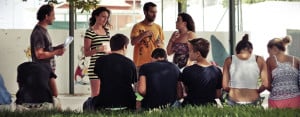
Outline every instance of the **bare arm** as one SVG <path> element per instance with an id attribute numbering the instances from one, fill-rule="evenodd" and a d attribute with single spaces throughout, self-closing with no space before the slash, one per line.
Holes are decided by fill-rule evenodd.
<path id="1" fill-rule="evenodd" d="M 216 98 L 221 98 L 222 94 L 221 89 L 217 89 L 216 92 Z"/>
<path id="2" fill-rule="evenodd" d="M 173 32 L 173 33 L 170 39 L 169 40 L 167 47 L 166 51 L 167 49 L 167 55 L 170 55 L 174 53 L 172 50 L 172 46 L 178 35 L 179 35 L 177 31 Z"/>
<path id="3" fill-rule="evenodd" d="M 269 57 L 266 62 L 267 66 L 267 71 L 268 79 L 270 84 L 272 83 L 272 65 L 271 58 Z M 270 86 L 272 85 L 269 85 L 269 88 L 267 88 L 270 92 L 272 87 Z"/>
<path id="4" fill-rule="evenodd" d="M 58 96 L 58 92 L 56 84 L 56 80 L 55 82 L 56 79 L 54 78 L 50 78 L 50 81 L 49 82 L 52 93 L 53 96 L 57 97 Z"/>
<path id="5" fill-rule="evenodd" d="M 150 37 L 154 34 L 153 33 L 152 31 L 143 31 L 145 32 L 141 32 L 138 36 L 131 36 L 131 44 L 134 45 L 140 42 L 143 38 Z"/>
<path id="6" fill-rule="evenodd" d="M 223 70 L 223 79 L 222 84 L 223 90 L 229 92 L 230 88 L 229 86 L 230 76 L 229 71 L 230 67 L 229 69 L 231 62 L 231 58 L 229 57 L 227 58 L 226 58 L 224 63 Z"/>
<path id="7" fill-rule="evenodd" d="M 139 94 L 143 96 L 147 95 L 146 94 L 146 76 L 142 75 L 143 76 L 140 76 L 138 83 L 138 89 L 137 89 Z"/>
<path id="8" fill-rule="evenodd" d="M 62 55 L 64 53 L 65 49 L 64 48 L 53 50 L 55 51 L 44 51 L 44 48 L 37 48 L 35 51 L 36 57 L 39 59 L 45 59 L 50 58 L 56 55 Z"/>
<path id="9" fill-rule="evenodd" d="M 93 97 L 98 96 L 100 92 L 100 88 L 101 82 L 99 79 L 94 79 L 96 80 L 90 80 L 91 92 L 91 97 Z"/>
<path id="10" fill-rule="evenodd" d="M 190 34 L 189 32 L 189 36 L 188 40 L 191 40 L 196 38 L 196 33 L 195 32 L 191 32 Z"/>
<path id="11" fill-rule="evenodd" d="M 98 50 L 97 48 L 93 49 L 91 49 L 91 39 L 87 38 L 85 38 L 84 41 L 84 54 L 87 58 L 87 56 L 91 56 L 97 53 L 98 52 L 105 52 L 105 48 L 106 50 L 105 46 L 101 45 L 98 47 Z"/>
<path id="12" fill-rule="evenodd" d="M 270 84 L 269 81 L 267 67 L 267 65 L 263 58 L 260 56 L 258 56 L 258 60 L 257 61 L 259 65 L 261 71 L 260 73 L 260 77 L 262 81 L 262 83 L 258 90 L 259 93 L 263 92 L 265 89 L 269 89 Z"/>
<path id="13" fill-rule="evenodd" d="M 180 80 L 177 84 L 177 96 L 178 98 L 176 99 L 180 99 L 183 98 L 183 84 Z"/>

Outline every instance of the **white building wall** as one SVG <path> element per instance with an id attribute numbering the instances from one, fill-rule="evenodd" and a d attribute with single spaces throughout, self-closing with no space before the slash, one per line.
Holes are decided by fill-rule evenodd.
<path id="1" fill-rule="evenodd" d="M 17 69 L 18 65 L 29 60 L 25 53 L 26 49 L 30 46 L 30 39 L 31 29 L 0 29 L 0 52 L 1 56 L 0 63 L 0 72 L 4 79 L 6 85 L 10 93 L 15 94 L 18 88 L 16 80 L 17 76 Z M 69 93 L 69 47 L 63 56 L 56 57 L 57 64 L 57 68 L 56 73 L 58 76 L 57 81 L 57 85 L 60 94 L 64 94 Z M 82 55 L 80 48 L 83 47 L 83 39 L 85 30 L 76 30 L 74 38 L 74 52 L 75 50 L 74 59 L 74 70 L 80 62 L 79 59 Z M 201 37 L 210 40 L 210 36 L 213 34 L 222 42 L 225 47 L 227 52 L 229 48 L 228 33 L 224 32 L 197 32 L 197 37 Z M 53 42 L 53 45 L 57 45 L 63 43 L 65 39 L 68 35 L 68 30 L 49 30 L 49 32 Z M 89 89 L 89 85 L 83 85 L 75 83 L 75 90 L 74 88 L 75 93 L 84 93 L 86 94 L 90 93 Z M 129 45 L 127 54 L 126 56 L 132 59 L 133 55 L 133 46 Z M 173 32 L 167 31 L 169 32 L 165 32 L 165 46 L 166 46 L 172 33 Z M 117 33 L 124 33 L 127 37 L 130 37 L 130 31 L 126 31 Z M 211 52 L 208 56 L 208 59 L 212 59 Z M 172 61 L 172 56 L 169 56 L 169 60 Z M 241 38 L 241 36 L 237 36 L 237 40 Z M 111 32 L 112 35 L 118 32 Z M 88 82 L 88 78 L 83 78 Z M 88 62 L 88 57 L 85 61 Z"/>

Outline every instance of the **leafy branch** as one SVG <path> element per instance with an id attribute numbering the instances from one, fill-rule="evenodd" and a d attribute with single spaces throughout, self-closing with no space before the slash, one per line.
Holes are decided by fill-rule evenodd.
<path id="1" fill-rule="evenodd" d="M 100 0 L 67 0 L 67 2 L 73 2 L 76 9 L 81 9 L 81 13 L 85 12 L 83 11 L 90 12 L 91 9 L 95 9 L 96 8 L 98 3 L 100 3 Z"/>
<path id="2" fill-rule="evenodd" d="M 100 3 L 100 0 L 67 0 L 68 3 L 73 2 L 76 9 L 81 9 L 81 13 L 85 12 L 83 11 L 90 12 L 91 9 L 95 9 L 96 8 L 98 3 Z M 47 4 L 59 4 L 57 0 L 46 0 L 44 1 L 49 3 Z M 24 0 L 26 1 L 28 0 Z"/>

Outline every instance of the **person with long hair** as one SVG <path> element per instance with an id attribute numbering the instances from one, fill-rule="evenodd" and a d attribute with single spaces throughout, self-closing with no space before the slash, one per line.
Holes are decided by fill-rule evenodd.
<path id="1" fill-rule="evenodd" d="M 223 68 L 223 80 L 222 82 L 223 90 L 229 92 L 228 101 L 227 103 L 230 105 L 260 105 L 260 96 L 259 94 L 264 90 L 269 88 L 269 81 L 267 75 L 267 66 L 263 57 L 256 55 L 252 54 L 253 48 L 251 41 L 250 43 L 248 34 L 245 34 L 242 39 L 243 40 L 239 41 L 235 49 L 236 53 L 237 54 L 227 57 L 225 60 Z M 258 79 L 261 78 L 261 85 L 258 84 Z"/>
<path id="2" fill-rule="evenodd" d="M 100 90 L 98 86 L 100 85 L 100 81 L 96 74 L 94 74 L 94 70 L 95 64 L 96 59 L 109 53 L 109 47 L 108 42 L 109 44 L 110 36 L 109 29 L 111 26 L 109 22 L 109 18 L 111 13 L 110 10 L 105 7 L 97 7 L 92 13 L 90 18 L 89 27 L 86 31 L 85 33 L 84 40 L 84 55 L 87 57 L 91 57 L 90 60 L 90 64 L 88 70 L 88 75 L 90 80 L 91 90 L 91 97 L 97 96 Z"/>
<path id="3" fill-rule="evenodd" d="M 271 108 L 300 108 L 300 93 L 298 81 L 299 79 L 299 58 L 286 54 L 286 49 L 287 45 L 291 42 L 292 38 L 289 36 L 287 36 L 283 38 L 275 38 L 269 41 L 268 45 L 267 46 L 269 55 L 270 55 L 267 60 L 268 75 L 271 82 L 270 94 L 268 102 L 268 106 Z"/>
<path id="4" fill-rule="evenodd" d="M 178 29 L 178 31 L 173 32 L 173 33 L 168 43 L 167 48 L 167 54 L 170 55 L 174 54 L 173 57 L 173 63 L 175 63 L 180 69 L 184 67 L 188 64 L 189 60 L 189 56 L 188 51 L 189 53 L 188 44 L 188 40 L 196 38 L 195 29 L 195 25 L 193 19 L 189 14 L 185 13 L 179 13 L 177 18 L 176 25 L 176 29 Z"/>

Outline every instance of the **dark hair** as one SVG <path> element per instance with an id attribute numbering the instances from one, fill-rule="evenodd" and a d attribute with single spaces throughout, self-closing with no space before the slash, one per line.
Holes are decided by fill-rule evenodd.
<path id="1" fill-rule="evenodd" d="M 252 44 L 253 43 L 249 42 L 249 35 L 247 34 L 245 34 L 242 39 L 243 40 L 239 41 L 235 49 L 236 53 L 239 54 L 240 54 L 240 51 L 244 49 L 252 50 L 253 48 Z"/>
<path id="2" fill-rule="evenodd" d="M 190 31 L 195 32 L 195 24 L 193 19 L 189 14 L 185 13 L 181 13 L 177 15 L 180 16 L 181 16 L 182 20 L 183 21 L 187 23 L 187 29 Z"/>
<path id="3" fill-rule="evenodd" d="M 112 51 L 114 51 L 121 50 L 124 46 L 128 47 L 127 46 L 129 42 L 128 36 L 127 38 L 124 34 L 116 33 L 118 34 L 113 35 L 110 40 L 110 47 Z"/>
<path id="4" fill-rule="evenodd" d="M 274 46 L 278 48 L 279 50 L 284 51 L 286 50 L 286 46 L 292 41 L 292 37 L 288 35 L 288 36 L 285 37 L 281 39 L 279 38 L 275 38 L 269 41 L 267 46 L 268 48 L 272 48 Z"/>
<path id="5" fill-rule="evenodd" d="M 48 15 L 49 17 L 50 13 L 54 10 L 54 7 L 52 5 L 46 4 L 47 5 L 42 5 L 39 9 L 37 13 L 37 20 L 42 21 L 45 19 L 46 15 Z"/>
<path id="6" fill-rule="evenodd" d="M 150 7 L 156 7 L 157 5 L 152 2 L 148 2 L 146 3 L 145 3 L 143 7 L 143 11 L 149 11 Z"/>
<path id="7" fill-rule="evenodd" d="M 203 38 L 197 38 L 195 39 L 189 40 L 189 42 L 192 46 L 193 51 L 195 52 L 199 51 L 202 57 L 206 58 L 208 54 L 210 45 L 209 41 Z"/>
<path id="8" fill-rule="evenodd" d="M 156 59 L 160 58 L 164 58 L 166 60 L 167 59 L 167 55 L 165 50 L 162 48 L 157 48 L 153 50 L 151 56 L 151 57 Z"/>
<path id="9" fill-rule="evenodd" d="M 94 25 L 96 21 L 96 16 L 100 16 L 98 15 L 103 12 L 108 12 L 108 18 L 109 18 L 111 13 L 110 10 L 105 7 L 99 7 L 94 10 L 93 11 L 89 20 L 89 25 L 90 27 Z M 110 21 L 108 19 L 106 23 L 104 26 L 105 30 L 106 28 L 107 27 L 111 26 L 112 25 L 108 22 Z"/>

